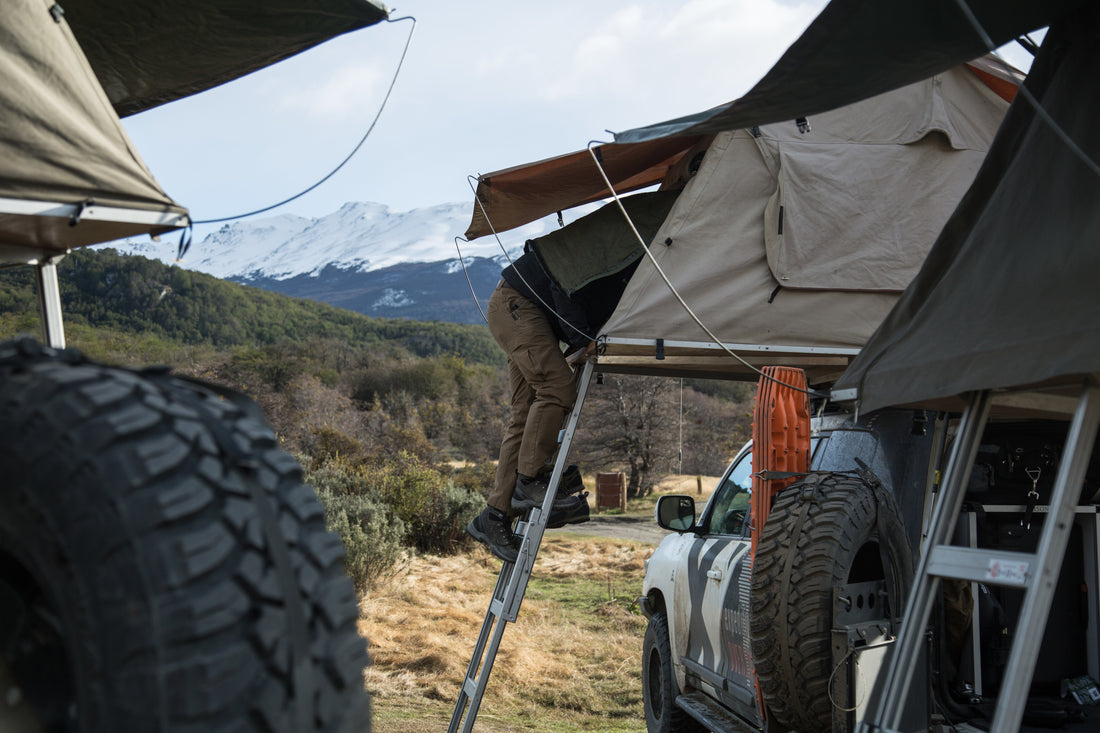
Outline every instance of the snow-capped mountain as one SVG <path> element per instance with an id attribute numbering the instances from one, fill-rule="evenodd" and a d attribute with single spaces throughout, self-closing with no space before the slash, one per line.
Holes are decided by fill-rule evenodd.
<path id="1" fill-rule="evenodd" d="M 459 242 L 466 269 L 459 263 L 455 240 L 469 225 L 471 205 L 454 203 L 397 212 L 382 204 L 349 202 L 332 214 L 319 218 L 283 215 L 231 223 L 193 243 L 181 261 L 177 261 L 176 237 L 166 236 L 161 242 L 118 242 L 108 245 L 119 251 L 141 255 L 227 279 L 299 297 L 315 299 L 374 316 L 462 322 L 482 322 L 470 292 L 471 282 L 483 305 L 507 260 L 497 239 L 491 236 L 468 243 Z M 502 239 L 510 257 L 516 257 L 526 239 L 543 235 L 554 225 L 544 220 L 507 232 Z"/>

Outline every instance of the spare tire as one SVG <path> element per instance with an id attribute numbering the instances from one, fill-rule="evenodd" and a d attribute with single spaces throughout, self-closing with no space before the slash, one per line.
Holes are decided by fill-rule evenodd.
<path id="1" fill-rule="evenodd" d="M 804 733 L 827 733 L 832 730 L 831 676 L 834 668 L 831 633 L 835 613 L 833 589 L 834 585 L 875 580 L 885 580 L 888 606 L 884 611 L 887 618 L 900 616 L 913 578 L 913 557 L 896 502 L 890 493 L 855 476 L 840 474 L 810 475 L 777 494 L 763 530 L 754 560 L 751 593 L 750 631 L 756 671 L 769 720 Z"/>
<path id="2" fill-rule="evenodd" d="M 165 371 L 134 371 L 91 363 L 72 350 L 59 352 L 25 340 L 0 344 L 0 650 L 0 679 L 6 682 L 9 721 L 45 731 L 370 731 L 370 703 L 362 680 L 368 649 L 357 631 L 357 599 L 343 567 L 344 549 L 338 537 L 325 530 L 323 509 L 292 458 L 276 449 L 275 437 L 252 403 L 238 396 L 169 376 Z"/>

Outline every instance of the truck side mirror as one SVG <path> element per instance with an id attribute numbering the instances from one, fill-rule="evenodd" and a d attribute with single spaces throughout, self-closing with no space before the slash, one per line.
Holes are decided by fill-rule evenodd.
<path id="1" fill-rule="evenodd" d="M 695 504 L 692 497 L 685 495 L 667 495 L 659 498 L 655 508 L 655 519 L 658 525 L 664 529 L 680 532 L 691 531 L 695 525 Z"/>

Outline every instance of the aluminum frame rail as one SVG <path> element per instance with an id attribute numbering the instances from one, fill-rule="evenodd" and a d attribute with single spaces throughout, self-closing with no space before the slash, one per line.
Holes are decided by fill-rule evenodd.
<path id="1" fill-rule="evenodd" d="M 894 733 L 914 727 L 903 719 L 905 703 L 910 689 L 928 619 L 942 578 L 952 578 L 1022 589 L 1025 595 L 1005 672 L 999 692 L 990 731 L 1015 731 L 1019 729 L 1072 524 L 1078 498 L 1100 423 L 1100 389 L 1093 374 L 1084 383 L 1070 425 L 1054 485 L 1046 520 L 1042 524 L 1038 546 L 1034 553 L 952 546 L 949 542 L 959 516 L 967 482 L 990 411 L 992 396 L 989 391 L 973 393 L 960 425 L 946 473 L 945 483 L 933 513 L 899 636 L 879 694 L 858 729 L 862 733 Z"/>
<path id="2" fill-rule="evenodd" d="M 503 563 L 465 678 L 462 685 L 447 733 L 470 733 L 476 719 L 502 637 L 507 624 L 516 620 L 522 603 L 565 465 L 594 369 L 594 358 L 584 364 L 578 383 L 577 397 L 565 427 L 559 437 L 559 449 L 542 506 L 531 510 L 527 521 L 517 525 L 522 541 L 516 563 Z"/>

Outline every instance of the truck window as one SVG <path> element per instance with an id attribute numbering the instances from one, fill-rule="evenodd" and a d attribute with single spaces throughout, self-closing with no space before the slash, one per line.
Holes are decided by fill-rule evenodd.
<path id="1" fill-rule="evenodd" d="M 742 536 L 748 533 L 751 501 L 752 473 L 752 457 L 751 450 L 747 450 L 739 457 L 718 488 L 709 514 L 706 520 L 705 534 L 712 534 Z M 816 436 L 811 439 L 811 457 L 815 454 L 824 440 Z"/>
<path id="2" fill-rule="evenodd" d="M 707 521 L 706 534 L 716 534 L 741 536 L 746 528 L 751 496 L 751 474 L 752 458 L 751 451 L 746 451 L 740 458 L 716 490 L 717 494 Z"/>

